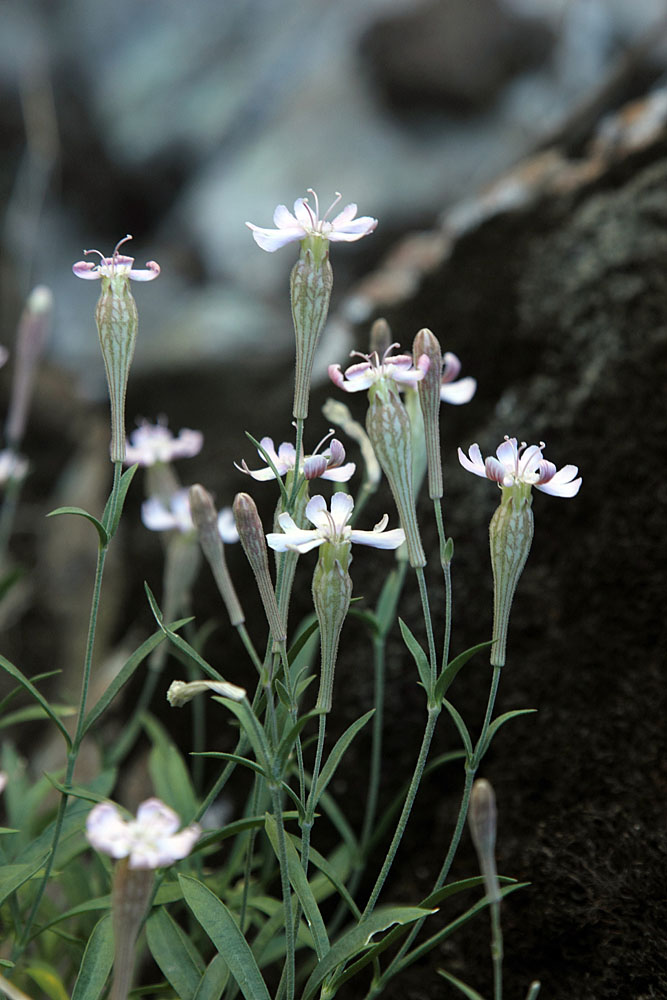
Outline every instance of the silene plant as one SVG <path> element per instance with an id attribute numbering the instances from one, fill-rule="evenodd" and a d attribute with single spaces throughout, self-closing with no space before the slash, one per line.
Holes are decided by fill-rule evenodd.
<path id="1" fill-rule="evenodd" d="M 159 278 L 155 261 L 136 269 L 123 238 L 109 257 L 93 250 L 73 266 L 74 276 L 99 283 L 95 317 L 109 388 L 113 481 L 102 513 L 71 506 L 50 513 L 88 520 L 98 553 L 78 706 L 54 705 L 43 692 L 44 678 L 0 656 L 0 664 L 16 688 L 1 704 L 22 696 L 27 705 L 10 720 L 45 718 L 64 742 L 63 766 L 53 773 L 36 776 L 8 739 L 3 743 L 0 780 L 7 825 L 0 832 L 2 928 L 0 991 L 13 1000 L 34 997 L 125 1000 L 128 995 L 193 1000 L 284 1000 L 381 995 L 389 983 L 469 921 L 489 915 L 491 964 L 475 987 L 442 968 L 440 989 L 469 998 L 503 997 L 501 903 L 521 886 L 495 869 L 496 806 L 493 788 L 479 773 L 491 742 L 517 710 L 498 716 L 493 709 L 505 661 L 511 606 L 533 537 L 533 489 L 562 498 L 575 497 L 582 483 L 573 464 L 557 467 L 544 456 L 544 447 L 507 436 L 487 458 L 476 443 L 457 453 L 462 467 L 496 487 L 499 503 L 488 530 L 494 590 L 492 634 L 471 648 L 451 654 L 453 541 L 445 531 L 440 434 L 440 406 L 467 404 L 477 386 L 429 329 L 418 329 L 410 352 L 402 352 L 383 319 L 372 325 L 369 352 L 329 366 L 333 394 L 323 411 L 337 430 L 316 443 L 307 425 L 314 354 L 327 319 L 333 278 L 329 247 L 369 236 L 378 222 L 337 199 L 322 216 L 313 190 L 292 208 L 277 206 L 273 229 L 247 224 L 262 251 L 297 250 L 289 286 L 295 334 L 294 440 L 250 439 L 259 457 L 239 445 L 238 482 L 276 498 L 273 523 L 263 523 L 251 493 L 243 490 L 220 512 L 204 484 L 182 486 L 173 463 L 195 455 L 204 447 L 200 432 L 143 422 L 126 436 L 125 398 L 139 321 L 131 283 Z M 95 640 L 107 554 L 114 543 L 127 493 L 140 466 L 147 490 L 141 520 L 163 541 L 164 567 L 159 602 L 147 584 L 146 595 L 156 626 L 105 686 L 99 684 Z M 461 801 L 427 896 L 398 904 L 385 891 L 429 758 L 435 728 L 443 718 L 455 744 L 443 759 L 460 768 Z M 5 446 L 0 452 L 2 599 L 16 578 L 8 546 L 22 482 L 31 471 L 21 448 L 34 372 L 47 336 L 52 294 L 40 287 L 29 298 L 18 332 Z M 404 643 L 405 665 L 423 689 L 426 723 L 409 782 L 384 811 L 379 807 L 384 743 L 393 737 L 383 726 L 386 643 L 391 633 Z M 333 740 L 326 729 L 337 708 L 336 664 L 351 613 L 369 631 L 375 682 L 374 705 Z M 209 568 L 246 663 L 209 663 L 192 612 L 194 579 Z M 332 782 L 349 748 L 366 727 L 370 746 L 361 817 L 347 814 Z M 491 658 L 486 714 L 469 728 L 449 696 L 467 677 L 463 669 L 472 656 Z M 239 543 L 251 567 L 265 628 L 249 629 L 226 559 L 227 546 Z M 444 601 L 429 594 L 417 495 L 429 491 Z M 144 784 L 153 794 L 141 803 L 123 803 L 123 776 L 142 759 L 138 740 L 151 744 Z M 152 710 L 166 698 L 174 710 L 188 705 L 190 742 L 177 744 Z M 449 875 L 467 820 L 480 867 L 459 881 Z M 289 610 L 298 562 L 311 574 L 312 611 L 301 621 Z M 353 549 L 360 562 L 376 558 L 381 584 L 375 594 L 354 597 Z M 119 728 L 105 724 L 107 713 L 132 677 L 139 691 Z M 384 475 L 394 502 L 378 523 L 369 522 L 365 507 Z M 405 586 L 419 593 L 420 620 L 408 625 L 399 614 Z M 238 732 L 233 752 L 221 751 L 216 728 L 206 728 L 212 714 Z M 353 418 L 343 399 L 351 393 L 367 394 L 365 428 Z M 96 745 L 97 771 L 76 769 L 83 742 Z M 169 655 L 178 662 L 184 677 L 167 685 L 162 675 Z M 526 985 L 528 999 L 538 994 L 538 981 Z M 234 807 L 225 789 L 234 774 Z"/>

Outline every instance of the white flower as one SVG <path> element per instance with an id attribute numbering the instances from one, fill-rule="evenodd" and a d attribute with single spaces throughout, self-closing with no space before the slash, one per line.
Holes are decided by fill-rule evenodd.
<path id="1" fill-rule="evenodd" d="M 141 512 L 142 522 L 149 530 L 160 531 L 166 531 L 177 530 L 183 534 L 196 531 L 192 518 L 189 500 L 189 489 L 185 488 L 174 491 L 167 504 L 162 498 L 155 496 L 150 498 L 143 502 Z M 218 516 L 218 529 L 223 542 L 232 543 L 238 541 L 238 537 L 231 508 L 222 508 Z"/>
<path id="2" fill-rule="evenodd" d="M 446 352 L 443 357 L 443 368 L 440 392 L 440 399 L 451 404 L 460 405 L 467 403 L 472 399 L 476 391 L 477 383 L 473 377 L 466 377 L 456 380 L 461 368 L 461 363 L 457 356 L 451 352 Z"/>
<path id="3" fill-rule="evenodd" d="M 130 435 L 126 445 L 125 464 L 130 465 L 138 464 L 145 467 L 151 466 L 159 462 L 166 463 L 179 458 L 196 456 L 200 451 L 203 443 L 203 434 L 198 431 L 183 428 L 176 438 L 163 421 L 159 421 L 155 426 L 144 420 Z"/>
<path id="4" fill-rule="evenodd" d="M 327 221 L 327 217 L 342 198 L 338 192 L 334 201 L 320 220 L 318 197 L 312 189 L 308 189 L 308 193 L 312 195 L 315 203 L 315 211 L 311 208 L 307 198 L 298 198 L 294 204 L 294 215 L 283 205 L 278 205 L 274 213 L 273 219 L 276 229 L 261 228 L 249 222 L 245 224 L 251 229 L 256 243 L 263 249 L 269 252 L 273 252 L 292 242 L 300 241 L 309 237 L 319 237 L 331 242 L 353 242 L 372 232 L 377 227 L 377 220 L 371 217 L 354 218 L 357 211 L 357 205 L 353 203 L 349 204 L 337 215 L 331 221 Z"/>
<path id="5" fill-rule="evenodd" d="M 345 463 L 345 451 L 341 442 L 334 438 L 327 449 L 319 453 L 320 446 L 335 432 L 331 431 L 316 448 L 313 454 L 301 460 L 298 470 L 303 471 L 306 479 L 311 480 L 317 477 L 333 481 L 347 482 L 355 472 L 355 463 Z M 281 477 L 296 468 L 296 449 L 290 442 L 283 442 L 276 451 L 272 437 L 263 437 L 260 441 L 261 446 L 269 457 Z M 270 466 L 251 471 L 243 460 L 240 465 L 235 465 L 239 470 L 259 481 L 267 481 L 276 478 Z"/>
<path id="6" fill-rule="evenodd" d="M 342 492 L 336 492 L 332 498 L 329 512 L 324 497 L 316 495 L 308 503 L 305 510 L 306 517 L 314 525 L 314 529 L 300 529 L 288 513 L 282 513 L 278 519 L 282 532 L 267 533 L 267 544 L 276 551 L 294 551 L 304 553 L 325 543 L 338 544 L 348 542 L 363 544 L 378 548 L 391 549 L 398 548 L 406 538 L 402 528 L 385 531 L 388 520 L 386 513 L 372 531 L 353 530 L 347 523 L 351 516 L 354 504 L 353 498 Z"/>
<path id="7" fill-rule="evenodd" d="M 518 447 L 517 438 L 506 438 L 496 451 L 497 459 L 492 456 L 483 459 L 478 444 L 472 444 L 467 457 L 459 447 L 458 454 L 460 463 L 464 468 L 478 476 L 487 478 L 498 483 L 502 487 L 511 487 L 518 484 L 534 486 L 541 491 L 555 496 L 572 497 L 577 494 L 582 482 L 582 477 L 577 477 L 578 469 L 575 465 L 566 465 L 558 471 L 554 464 L 544 459 L 542 453 L 545 444 L 527 446 L 524 442 Z"/>
<path id="8" fill-rule="evenodd" d="M 8 775 L 5 771 L 0 771 L 0 793 L 4 790 L 7 784 L 8 780 Z"/>
<path id="9" fill-rule="evenodd" d="M 420 355 L 415 368 L 412 356 L 407 354 L 390 355 L 391 350 L 400 346 L 396 342 L 387 348 L 381 359 L 376 351 L 369 355 L 353 351 L 352 356 L 360 356 L 365 360 L 348 367 L 343 374 L 340 364 L 333 364 L 328 366 L 329 377 L 337 386 L 347 392 L 363 391 L 381 379 L 391 379 L 399 385 L 406 385 L 414 389 L 417 382 L 423 379 L 429 368 L 429 359 L 426 354 Z"/>
<path id="10" fill-rule="evenodd" d="M 103 277 L 110 278 L 128 277 L 132 280 L 141 281 L 151 281 L 160 274 L 160 266 L 154 261 L 146 262 L 146 269 L 133 269 L 134 258 L 119 253 L 119 247 L 133 237 L 129 234 L 119 241 L 110 257 L 105 257 L 99 250 L 83 250 L 84 254 L 95 253 L 100 256 L 100 261 L 97 265 L 86 261 L 79 261 L 72 266 L 73 273 L 80 278 L 88 280 L 97 280 Z"/>
<path id="11" fill-rule="evenodd" d="M 9 480 L 14 480 L 20 482 L 26 477 L 29 466 L 28 460 L 11 449 L 5 449 L 0 452 L 0 486 L 4 486 Z"/>
<path id="12" fill-rule="evenodd" d="M 117 807 L 111 803 L 98 803 L 87 816 L 86 827 L 87 839 L 94 848 L 116 859 L 128 857 L 130 869 L 153 869 L 166 866 L 189 855 L 202 831 L 196 823 L 176 833 L 180 825 L 180 819 L 176 813 L 157 798 L 150 798 L 139 805 L 136 819 L 128 821 L 123 819 Z"/>

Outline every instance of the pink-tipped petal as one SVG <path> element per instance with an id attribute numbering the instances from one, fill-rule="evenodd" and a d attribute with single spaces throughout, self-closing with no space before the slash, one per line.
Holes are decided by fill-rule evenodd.
<path id="1" fill-rule="evenodd" d="M 575 496 L 578 492 L 582 483 L 582 477 L 574 478 L 578 472 L 578 468 L 573 465 L 567 465 L 562 468 L 547 482 L 543 484 L 536 484 L 536 488 L 543 492 L 548 494 L 567 498 Z"/>
<path id="2" fill-rule="evenodd" d="M 503 485 L 511 485 L 513 481 L 512 475 L 508 473 L 508 468 L 504 463 L 491 456 L 486 458 L 485 463 L 485 473 L 486 477 L 493 481 L 497 482 Z"/>
<path id="3" fill-rule="evenodd" d="M 324 455 L 314 455 L 307 457 L 304 461 L 303 470 L 306 480 L 310 481 L 316 478 L 321 477 L 325 474 L 327 467 L 327 461 Z"/>
<path id="4" fill-rule="evenodd" d="M 96 264 L 86 261 L 80 261 L 72 265 L 72 272 L 78 277 L 87 280 L 98 280 L 101 278 L 101 274 Z"/>
<path id="5" fill-rule="evenodd" d="M 442 383 L 454 381 L 457 378 L 461 368 L 461 363 L 457 355 L 451 352 L 445 352 L 443 359 Z"/>
<path id="6" fill-rule="evenodd" d="M 338 467 L 329 468 L 319 476 L 326 480 L 337 482 L 347 482 L 353 476 L 356 469 L 355 463 L 351 462 Z"/>
<path id="7" fill-rule="evenodd" d="M 132 280 L 145 282 L 150 281 L 158 277 L 160 273 L 160 266 L 154 261 L 150 261 L 146 263 L 146 269 L 131 269 L 129 272 L 129 276 Z"/>
<path id="8" fill-rule="evenodd" d="M 340 364 L 330 364 L 327 369 L 329 377 L 334 384 L 339 388 L 344 389 L 344 378 Z"/>

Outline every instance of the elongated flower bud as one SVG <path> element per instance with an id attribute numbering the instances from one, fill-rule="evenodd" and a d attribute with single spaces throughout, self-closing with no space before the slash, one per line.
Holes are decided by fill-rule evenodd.
<path id="1" fill-rule="evenodd" d="M 286 632 L 282 617 L 279 611 L 269 570 L 266 540 L 264 532 L 254 500 L 247 493 L 238 493 L 235 498 L 233 505 L 234 516 L 240 540 L 256 579 L 258 587 L 271 633 L 275 643 L 285 643 Z"/>
<path id="2" fill-rule="evenodd" d="M 227 567 L 223 543 L 218 526 L 218 516 L 211 496 L 201 485 L 197 484 L 190 488 L 189 497 L 191 515 L 197 532 L 201 548 L 210 566 L 218 588 L 226 607 L 232 625 L 237 626 L 245 622 L 245 617 Z"/>
<path id="3" fill-rule="evenodd" d="M 495 796 L 492 786 L 486 779 L 479 779 L 474 782 L 471 794 L 468 817 L 471 834 L 484 880 L 486 893 L 491 902 L 498 902 L 501 898 L 496 868 L 495 851 L 497 818 Z"/>
<path id="4" fill-rule="evenodd" d="M 313 599 L 320 630 L 321 656 L 321 673 L 316 709 L 325 712 L 331 711 L 335 667 L 340 636 L 343 625 L 349 609 L 352 592 L 352 582 L 348 572 L 348 567 L 350 560 L 350 543 L 326 543 L 321 546 L 319 558 L 313 575 L 312 588 Z"/>
<path id="5" fill-rule="evenodd" d="M 490 548 L 494 587 L 494 603 L 493 644 L 491 648 L 490 661 L 492 665 L 502 667 L 505 663 L 507 635 L 511 606 L 519 578 L 527 560 L 533 536 L 533 526 L 532 501 L 530 485 L 519 483 L 513 486 L 501 488 L 501 502 L 493 516 L 489 527 Z"/>
<path id="6" fill-rule="evenodd" d="M 348 407 L 342 402 L 329 398 L 322 408 L 322 413 L 329 422 L 338 426 L 359 445 L 365 469 L 365 478 L 368 485 L 368 492 L 374 492 L 379 484 L 381 477 L 381 469 L 369 438 L 361 424 L 354 420 Z"/>
<path id="7" fill-rule="evenodd" d="M 296 366 L 293 414 L 296 419 L 307 418 L 314 354 L 327 318 L 333 281 L 333 274 L 329 260 L 327 242 L 316 237 L 303 241 L 301 254 L 292 271 L 290 283 L 292 312 L 296 342 Z"/>
<path id="8" fill-rule="evenodd" d="M 388 351 L 392 345 L 393 341 L 391 329 L 385 318 L 378 318 L 371 326 L 369 342 L 369 354 L 377 353 L 378 357 L 382 358 Z"/>
<path id="9" fill-rule="evenodd" d="M 370 393 L 371 399 L 366 419 L 366 428 L 377 457 L 389 483 L 399 514 L 401 525 L 405 532 L 409 561 L 413 567 L 423 567 L 426 563 L 417 521 L 412 480 L 412 461 L 410 420 L 403 404 L 389 380 L 379 380 Z"/>
<path id="10" fill-rule="evenodd" d="M 53 296 L 51 290 L 45 286 L 37 286 L 29 296 L 18 327 L 15 352 L 15 365 L 11 397 L 5 431 L 7 442 L 12 449 L 17 449 L 24 435 L 37 363 L 44 351 L 48 338 L 53 307 Z"/>
<path id="11" fill-rule="evenodd" d="M 429 482 L 429 495 L 432 500 L 443 496 L 443 486 L 439 423 L 442 358 L 440 345 L 437 339 L 430 330 L 424 328 L 417 333 L 413 345 L 413 353 L 415 366 L 423 354 L 429 358 L 429 367 L 423 379 L 416 384 L 423 417 Z"/>

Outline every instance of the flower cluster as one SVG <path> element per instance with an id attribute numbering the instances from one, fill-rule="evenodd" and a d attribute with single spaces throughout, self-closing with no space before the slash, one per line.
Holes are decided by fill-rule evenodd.
<path id="1" fill-rule="evenodd" d="M 516 438 L 506 437 L 504 441 L 496 450 L 496 457 L 483 458 L 478 444 L 474 444 L 469 448 L 468 457 L 459 447 L 458 454 L 460 463 L 467 470 L 478 476 L 487 478 L 506 488 L 521 484 L 532 486 L 545 493 L 563 497 L 572 497 L 577 494 L 582 482 L 581 477 L 577 477 L 578 469 L 575 465 L 565 465 L 559 471 L 552 462 L 543 458 L 542 450 L 545 446 L 543 442 L 538 445 L 527 446 L 525 442 L 519 446 Z"/>
<path id="2" fill-rule="evenodd" d="M 377 352 L 368 355 L 353 351 L 352 356 L 362 357 L 363 361 L 350 365 L 343 374 L 340 364 L 332 364 L 327 367 L 329 376 L 336 386 L 347 392 L 355 392 L 364 391 L 382 379 L 392 380 L 400 386 L 416 387 L 417 382 L 423 379 L 429 367 L 429 358 L 423 354 L 414 366 L 411 354 L 390 354 L 399 345 L 395 343 L 389 346 L 380 358 Z"/>

